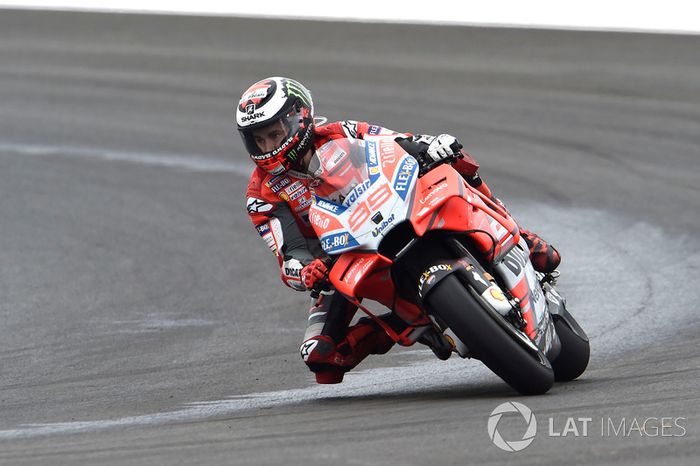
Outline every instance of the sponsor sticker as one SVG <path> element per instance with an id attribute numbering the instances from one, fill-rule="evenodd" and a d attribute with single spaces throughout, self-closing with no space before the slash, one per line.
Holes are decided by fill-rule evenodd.
<path id="1" fill-rule="evenodd" d="M 270 228 L 268 224 L 266 222 L 265 224 L 257 226 L 256 227 L 257 230 L 260 236 L 264 236 L 266 234 L 270 233 Z"/>
<path id="2" fill-rule="evenodd" d="M 368 169 L 370 177 L 370 183 L 374 183 L 378 178 L 380 173 L 379 166 L 378 145 L 373 142 L 367 142 L 366 149 L 366 157 Z"/>
<path id="3" fill-rule="evenodd" d="M 347 196 L 343 202 L 343 206 L 349 206 L 357 200 L 369 187 L 371 183 L 370 180 L 367 180 L 355 187 Z"/>
<path id="4" fill-rule="evenodd" d="M 405 200 L 408 192 L 409 187 L 417 168 L 417 161 L 412 157 L 406 156 L 401 163 L 397 172 L 394 183 L 394 188 L 403 200 Z"/>
<path id="5" fill-rule="evenodd" d="M 357 240 L 353 236 L 346 232 L 338 233 L 325 236 L 321 238 L 321 245 L 324 250 L 328 253 L 358 245 Z"/>
<path id="6" fill-rule="evenodd" d="M 303 186 L 303 182 L 301 180 L 297 180 L 285 189 L 286 192 L 290 194 L 294 191 L 302 187 Z"/>
<path id="7" fill-rule="evenodd" d="M 382 160 L 382 166 L 383 168 L 396 162 L 396 153 L 395 148 L 393 142 L 386 142 L 381 144 Z"/>
<path id="8" fill-rule="evenodd" d="M 420 199 L 420 203 L 424 205 L 427 203 L 431 206 L 439 200 L 440 200 L 440 197 L 435 197 L 439 192 L 443 190 L 448 188 L 448 183 L 443 183 L 435 187 L 433 187 L 427 195 L 422 199 Z"/>
<path id="9" fill-rule="evenodd" d="M 302 190 L 298 190 L 289 195 L 289 200 L 292 201 L 296 200 L 297 199 L 307 193 L 307 190 L 305 189 L 300 189 Z"/>
<path id="10" fill-rule="evenodd" d="M 310 197 L 304 197 L 299 200 L 299 204 L 294 208 L 295 212 L 300 212 L 305 210 L 309 208 L 313 203 L 312 197 L 308 196 Z"/>
<path id="11" fill-rule="evenodd" d="M 291 179 L 288 177 L 284 177 L 274 184 L 272 184 L 272 180 L 270 180 L 269 185 L 273 193 L 277 193 L 283 189 L 283 188 L 291 183 Z"/>
<path id="12" fill-rule="evenodd" d="M 432 266 L 428 269 L 423 272 L 419 280 L 419 294 L 422 293 L 422 289 L 425 283 L 432 284 L 435 280 L 435 274 L 439 272 L 445 272 L 453 270 L 453 266 L 450 264 L 438 264 Z"/>
<path id="13" fill-rule="evenodd" d="M 338 214 L 345 210 L 345 208 L 341 206 L 323 199 L 317 198 L 316 201 L 316 206 L 327 211 Z"/>
<path id="14" fill-rule="evenodd" d="M 504 295 L 501 290 L 495 287 L 491 287 L 489 290 L 490 293 L 493 298 L 499 301 L 506 301 L 506 297 Z"/>
<path id="15" fill-rule="evenodd" d="M 246 115 L 241 118 L 241 122 L 246 122 L 248 121 L 257 119 L 265 116 L 265 112 L 263 111 L 262 111 Z"/>
<path id="16" fill-rule="evenodd" d="M 377 144 L 373 142 L 366 142 L 366 156 L 367 162 L 369 167 L 374 167 L 378 166 Z"/>
<path id="17" fill-rule="evenodd" d="M 327 229 L 330 223 L 330 218 L 314 210 L 310 212 L 309 218 L 312 225 L 316 226 L 322 229 Z"/>
<path id="18" fill-rule="evenodd" d="M 382 221 L 381 222 L 372 232 L 373 237 L 376 237 L 380 235 L 387 227 L 393 223 L 395 219 L 395 216 L 392 212 L 392 215 L 388 218 Z"/>

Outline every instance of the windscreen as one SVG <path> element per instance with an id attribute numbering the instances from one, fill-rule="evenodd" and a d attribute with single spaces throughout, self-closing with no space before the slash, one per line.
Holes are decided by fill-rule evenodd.
<path id="1" fill-rule="evenodd" d="M 370 180 L 367 165 L 367 158 L 373 154 L 376 158 L 376 153 L 368 149 L 374 149 L 374 143 L 356 139 L 334 139 L 325 144 L 317 150 L 309 165 L 308 170 L 317 181 L 312 184 L 315 195 L 340 205 L 349 206 L 370 186 Z"/>

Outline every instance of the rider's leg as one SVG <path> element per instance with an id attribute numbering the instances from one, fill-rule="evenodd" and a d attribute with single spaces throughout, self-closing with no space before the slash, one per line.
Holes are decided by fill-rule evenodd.
<path id="1" fill-rule="evenodd" d="M 558 251 L 550 244 L 544 240 L 537 234 L 524 228 L 518 222 L 518 226 L 521 236 L 525 239 L 530 251 L 530 259 L 535 270 L 542 273 L 551 273 L 557 268 L 561 261 L 561 257 Z M 507 211 L 505 206 L 502 201 L 494 196 L 490 198 Z"/>
<path id="2" fill-rule="evenodd" d="M 342 381 L 344 371 L 337 367 L 336 360 L 336 344 L 343 338 L 353 314 L 357 309 L 336 291 L 323 292 L 313 303 L 309 311 L 307 327 L 300 350 L 301 356 L 311 371 L 315 373 L 318 383 L 337 383 Z"/>
<path id="3" fill-rule="evenodd" d="M 336 345 L 337 355 L 342 366 L 352 368 L 356 366 L 365 358 L 370 354 L 384 354 L 390 350 L 395 343 L 378 323 L 369 317 L 363 317 L 354 325 L 350 327 L 344 339 Z M 395 330 L 399 330 L 398 325 L 402 325 L 405 329 L 405 323 L 401 322 L 394 314 L 391 313 L 379 316 L 384 322 L 389 324 Z"/>
<path id="4" fill-rule="evenodd" d="M 332 291 L 321 295 L 314 303 L 310 309 L 307 329 L 300 349 L 302 357 L 310 370 L 314 372 L 318 383 L 338 383 L 342 381 L 345 372 L 353 368 L 370 354 L 384 354 L 395 344 L 379 325 L 370 318 L 362 318 L 355 325 L 348 327 L 356 311 L 356 306 L 349 302 L 339 293 Z M 387 317 L 384 321 L 393 326 L 401 320 L 397 318 Z"/>

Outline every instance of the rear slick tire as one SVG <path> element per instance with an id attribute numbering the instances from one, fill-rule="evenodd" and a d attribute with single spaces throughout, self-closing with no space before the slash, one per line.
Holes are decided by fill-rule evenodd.
<path id="1" fill-rule="evenodd" d="M 561 318 L 555 321 L 555 329 L 561 343 L 561 349 L 559 355 L 552 361 L 552 365 L 556 381 L 570 381 L 575 379 L 581 375 L 587 367 L 590 357 L 590 347 L 589 342 L 577 335 Z"/>
<path id="2" fill-rule="evenodd" d="M 468 347 L 472 356 L 479 359 L 497 375 L 522 395 L 537 395 L 546 393 L 552 386 L 554 381 L 554 373 L 552 368 L 543 364 L 538 358 L 523 347 L 494 320 L 465 286 L 454 274 L 445 278 L 432 289 L 426 300 L 429 309 L 451 329 Z"/>

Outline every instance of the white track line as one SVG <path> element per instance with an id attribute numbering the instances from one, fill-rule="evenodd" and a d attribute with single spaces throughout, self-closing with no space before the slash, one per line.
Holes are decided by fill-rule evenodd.
<path id="1" fill-rule="evenodd" d="M 341 385 L 315 385 L 305 388 L 240 395 L 221 400 L 189 403 L 180 409 L 174 411 L 125 417 L 114 419 L 57 423 L 27 424 L 14 429 L 0 430 L 0 441 L 101 431 L 117 428 L 168 424 L 196 420 L 207 420 L 235 415 L 240 412 L 274 407 L 295 405 L 306 402 L 316 401 L 326 398 L 347 398 L 358 396 L 409 394 L 423 394 L 430 389 L 445 389 L 451 386 L 469 384 L 477 387 L 489 379 L 498 384 L 499 379 L 476 361 L 466 362 L 457 357 L 445 362 L 436 360 L 428 349 L 409 353 L 422 353 L 429 361 L 403 365 L 399 367 L 379 368 L 349 373 Z"/>
<path id="2" fill-rule="evenodd" d="M 4 153 L 33 156 L 79 158 L 101 159 L 110 161 L 159 166 L 201 172 L 219 172 L 230 173 L 247 177 L 252 173 L 253 169 L 252 163 L 247 160 L 243 162 L 212 158 L 202 155 L 194 155 L 116 151 L 111 149 L 75 147 L 34 145 L 27 144 L 0 143 L 0 154 Z"/>

